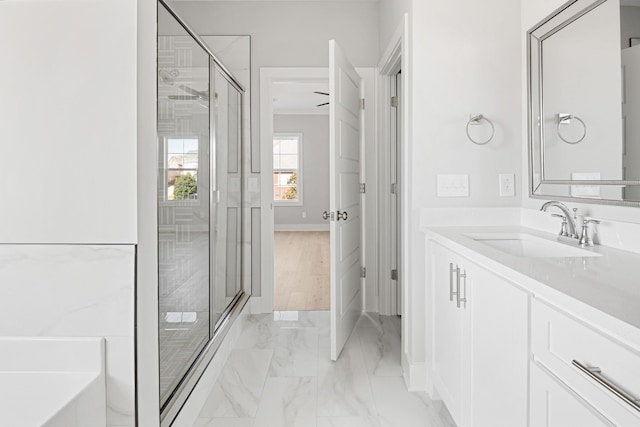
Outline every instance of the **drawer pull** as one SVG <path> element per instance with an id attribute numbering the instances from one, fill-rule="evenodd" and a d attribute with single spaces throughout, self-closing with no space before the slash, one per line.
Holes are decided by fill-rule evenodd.
<path id="1" fill-rule="evenodd" d="M 466 277 L 467 279 L 466 271 L 462 273 L 458 267 L 457 282 L 457 307 L 459 308 L 461 307 L 461 303 L 464 303 L 464 307 L 466 308 L 466 304 L 467 300 L 466 295 Z M 462 277 L 464 280 L 464 297 L 461 296 L 461 293 L 460 280 Z"/>
<path id="2" fill-rule="evenodd" d="M 453 287 L 453 273 L 458 274 L 459 270 L 456 265 L 456 268 L 453 267 L 453 263 L 449 263 L 450 267 L 449 277 L 450 281 L 449 286 L 450 284 L 450 301 L 454 301 L 453 300 L 454 295 L 457 295 L 457 292 L 454 292 Z"/>
<path id="3" fill-rule="evenodd" d="M 587 367 L 576 360 L 572 360 L 572 364 L 588 376 L 604 387 L 636 410 L 640 412 L 640 400 L 636 399 L 615 385 L 611 384 L 602 374 L 601 369 L 597 367 Z"/>

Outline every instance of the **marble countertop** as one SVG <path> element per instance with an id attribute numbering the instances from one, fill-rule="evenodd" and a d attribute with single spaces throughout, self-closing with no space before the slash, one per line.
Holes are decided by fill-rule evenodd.
<path id="1" fill-rule="evenodd" d="M 429 227 L 424 229 L 429 239 L 438 242 L 491 271 L 521 286 L 536 296 L 553 301 L 560 299 L 564 305 L 568 304 L 582 313 L 591 320 L 593 316 L 592 307 L 607 315 L 602 317 L 610 330 L 625 329 L 624 336 L 640 344 L 640 254 L 598 245 L 584 250 L 602 255 L 585 257 L 526 258 L 506 253 L 467 236 L 480 233 L 524 233 L 557 242 L 556 235 L 520 226 L 488 227 L 478 226 L 476 227 Z"/>

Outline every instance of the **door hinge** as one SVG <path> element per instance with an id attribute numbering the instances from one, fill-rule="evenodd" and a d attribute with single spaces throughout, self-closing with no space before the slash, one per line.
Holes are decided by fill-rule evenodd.
<path id="1" fill-rule="evenodd" d="M 391 280 L 398 280 L 398 270 L 396 269 L 392 269 L 391 272 Z"/>
<path id="2" fill-rule="evenodd" d="M 360 103 L 361 105 L 361 109 L 364 110 L 365 108 L 365 100 L 366 99 L 362 98 Z"/>
<path id="3" fill-rule="evenodd" d="M 392 96 L 391 99 L 391 107 L 398 107 L 398 97 L 396 96 Z"/>
<path id="4" fill-rule="evenodd" d="M 391 194 L 396 194 L 397 192 L 397 185 L 396 183 L 392 183 L 391 186 Z"/>
<path id="5" fill-rule="evenodd" d="M 364 183 L 360 183 L 360 193 L 365 194 L 366 192 L 366 184 Z"/>
<path id="6" fill-rule="evenodd" d="M 362 278 L 366 278 L 366 267 L 362 266 L 364 267 L 361 267 L 361 272 L 360 277 Z"/>

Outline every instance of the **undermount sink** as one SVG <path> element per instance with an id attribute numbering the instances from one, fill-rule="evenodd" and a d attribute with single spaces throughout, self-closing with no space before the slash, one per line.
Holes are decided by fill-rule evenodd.
<path id="1" fill-rule="evenodd" d="M 531 234 L 523 233 L 472 233 L 465 235 L 478 242 L 511 255 L 521 257 L 546 258 L 583 257 L 593 257 L 600 256 L 600 254 L 562 243 L 545 239 Z"/>

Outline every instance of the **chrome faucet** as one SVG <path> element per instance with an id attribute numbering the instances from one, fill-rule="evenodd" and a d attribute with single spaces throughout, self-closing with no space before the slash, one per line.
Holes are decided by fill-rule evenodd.
<path id="1" fill-rule="evenodd" d="M 567 233 L 568 237 L 575 239 L 579 239 L 578 233 L 577 233 L 576 214 L 577 209 L 573 208 L 573 215 L 572 217 L 567 206 L 560 202 L 556 201 L 549 201 L 544 203 L 540 209 L 540 211 L 546 211 L 550 207 L 555 207 L 561 210 L 563 213 L 567 223 Z"/>

